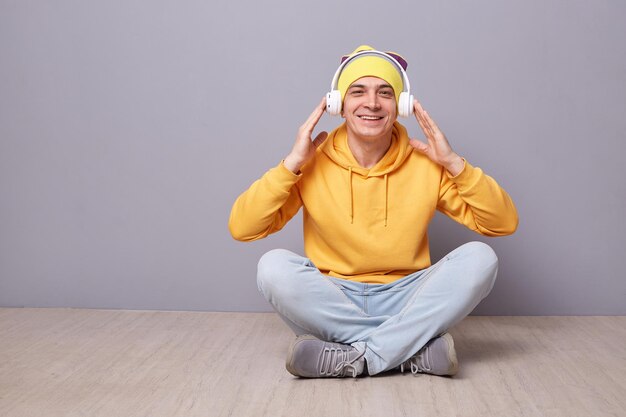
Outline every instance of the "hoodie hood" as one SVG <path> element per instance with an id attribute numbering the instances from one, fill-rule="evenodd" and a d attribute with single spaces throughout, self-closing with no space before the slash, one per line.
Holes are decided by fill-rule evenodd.
<path id="1" fill-rule="evenodd" d="M 385 199 L 384 221 L 384 225 L 387 225 L 389 195 L 388 191 L 389 187 L 389 175 L 401 166 L 411 154 L 413 149 L 409 142 L 407 131 L 400 123 L 394 122 L 390 147 L 381 160 L 370 169 L 361 167 L 354 157 L 348 145 L 347 138 L 347 131 L 345 123 L 344 123 L 331 132 L 325 142 L 321 145 L 319 150 L 329 157 L 336 164 L 345 169 L 349 178 L 350 208 L 349 206 L 351 223 L 354 221 L 354 200 L 353 177 L 354 173 L 364 178 L 373 177 L 383 177 L 384 181 L 384 196 L 380 196 Z"/>
<path id="2" fill-rule="evenodd" d="M 411 154 L 413 149 L 409 143 L 409 139 L 406 129 L 399 122 L 394 122 L 392 130 L 392 138 L 390 147 L 384 156 L 376 165 L 371 168 L 364 168 L 359 165 L 349 148 L 347 140 L 347 131 L 345 123 L 344 123 L 331 132 L 328 138 L 320 147 L 322 152 L 324 152 L 333 162 L 342 167 L 364 177 L 368 177 L 383 176 L 392 172 L 402 165 L 402 164 Z"/>

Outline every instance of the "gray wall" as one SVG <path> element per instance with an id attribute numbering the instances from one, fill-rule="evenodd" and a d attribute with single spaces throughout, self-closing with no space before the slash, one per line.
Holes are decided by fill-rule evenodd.
<path id="1" fill-rule="evenodd" d="M 328 89 L 340 56 L 362 43 L 402 53 L 407 59 L 414 92 L 445 132 L 457 152 L 495 177 L 514 198 L 521 216 L 520 230 L 510 238 L 484 239 L 439 216 L 431 227 L 433 259 L 474 238 L 489 242 L 501 257 L 500 277 L 491 295 L 476 309 L 476 314 L 626 314 L 624 176 L 626 117 L 626 5 L 620 1 L 495 1 L 397 2 L 393 7 L 372 1 L 263 2 L 203 1 L 0 1 L 0 306 L 57 306 L 142 309 L 266 311 L 269 307 L 256 291 L 255 266 L 261 253 L 278 246 L 302 252 L 300 217 L 293 220 L 283 232 L 258 243 L 233 242 L 226 228 L 231 203 L 250 183 L 289 152 L 298 127 Z M 319 128 L 331 129 L 339 120 L 324 116 Z M 406 123 L 412 135 L 420 133 L 415 120 Z"/>

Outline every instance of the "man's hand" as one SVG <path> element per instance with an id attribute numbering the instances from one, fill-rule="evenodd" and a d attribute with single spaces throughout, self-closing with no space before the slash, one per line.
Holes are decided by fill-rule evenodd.
<path id="1" fill-rule="evenodd" d="M 427 143 L 414 139 L 410 139 L 410 144 L 421 153 L 425 154 L 428 158 L 442 166 L 453 176 L 457 175 L 464 169 L 464 162 L 462 158 L 453 151 L 448 141 L 443 133 L 417 100 L 414 100 L 415 116 L 427 139 Z"/>
<path id="2" fill-rule="evenodd" d="M 300 126 L 295 143 L 289 155 L 284 160 L 284 166 L 296 174 L 304 164 L 314 157 L 316 149 L 325 141 L 328 135 L 327 132 L 320 132 L 314 140 L 310 140 L 315 127 L 326 109 L 326 98 L 324 97 L 320 103 L 311 114 L 304 124 Z"/>

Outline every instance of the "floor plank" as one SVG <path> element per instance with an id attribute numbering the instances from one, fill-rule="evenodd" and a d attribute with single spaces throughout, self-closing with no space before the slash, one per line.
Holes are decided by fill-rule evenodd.
<path id="1" fill-rule="evenodd" d="M 626 317 L 469 317 L 452 330 L 461 364 L 460 373 L 453 378 L 391 373 L 375 377 L 348 379 L 305 380 L 292 377 L 284 368 L 284 358 L 292 335 L 279 319 L 272 313 L 222 313 L 58 309 L 0 309 L 0 415 L 9 417 L 36 416 L 151 416 L 299 416 L 361 416 L 626 416 Z"/>

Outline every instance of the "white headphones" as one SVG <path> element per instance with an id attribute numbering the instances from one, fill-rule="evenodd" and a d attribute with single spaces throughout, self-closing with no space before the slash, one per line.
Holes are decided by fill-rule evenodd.
<path id="1" fill-rule="evenodd" d="M 343 70 L 348 63 L 354 59 L 366 55 L 373 55 L 381 57 L 387 60 L 395 66 L 402 75 L 403 83 L 403 90 L 399 96 L 398 105 L 398 115 L 404 117 L 409 117 L 413 112 L 413 95 L 410 94 L 410 85 L 408 77 L 405 70 L 395 58 L 388 54 L 380 51 L 372 50 L 368 50 L 358 52 L 344 60 L 336 71 L 331 84 L 331 91 L 326 94 L 327 112 L 331 115 L 338 115 L 341 113 L 342 105 L 341 93 L 338 89 L 338 80 Z"/>

